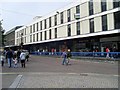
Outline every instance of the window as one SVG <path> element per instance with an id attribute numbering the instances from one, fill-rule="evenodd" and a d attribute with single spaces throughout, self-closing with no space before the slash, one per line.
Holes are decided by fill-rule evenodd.
<path id="1" fill-rule="evenodd" d="M 40 21 L 40 27 L 42 31 L 42 21 Z"/>
<path id="2" fill-rule="evenodd" d="M 30 33 L 32 33 L 32 24 L 30 27 Z"/>
<path id="3" fill-rule="evenodd" d="M 102 29 L 103 31 L 107 31 L 107 15 L 103 15 L 102 18 Z"/>
<path id="4" fill-rule="evenodd" d="M 67 15 L 68 21 L 69 23 L 71 19 L 70 15 L 71 17 L 70 13 L 71 15 L 70 10 L 69 8 L 67 11 Z"/>
<path id="5" fill-rule="evenodd" d="M 93 15 L 93 0 L 90 0 L 89 3 L 89 15 Z"/>
<path id="6" fill-rule="evenodd" d="M 37 32 L 38 30 L 38 22 L 37 24 Z"/>
<path id="7" fill-rule="evenodd" d="M 101 0 L 101 8 L 102 12 L 105 11 L 106 11 L 106 6 L 107 8 L 106 4 L 106 0 Z"/>
<path id="8" fill-rule="evenodd" d="M 32 35 L 30 35 L 30 42 L 32 42 Z"/>
<path id="9" fill-rule="evenodd" d="M 45 28 L 44 26 L 45 30 L 47 26 L 46 19 L 44 20 L 44 24 Z"/>
<path id="10" fill-rule="evenodd" d="M 76 7 L 76 13 L 80 13 L 80 5 L 79 5 L 77 6 Z"/>
<path id="11" fill-rule="evenodd" d="M 40 32 L 40 39 L 42 42 L 42 32 Z"/>
<path id="12" fill-rule="evenodd" d="M 80 22 L 77 22 L 76 24 L 77 26 L 76 27 L 77 31 L 77 35 L 80 35 Z"/>
<path id="13" fill-rule="evenodd" d="M 57 15 L 54 16 L 55 22 L 54 22 L 56 26 L 57 24 Z"/>
<path id="14" fill-rule="evenodd" d="M 33 32 L 35 32 L 35 24 L 33 24 Z"/>
<path id="15" fill-rule="evenodd" d="M 119 12 L 115 12 L 114 15 L 114 21 L 115 29 L 120 29 L 120 10 Z"/>
<path id="16" fill-rule="evenodd" d="M 63 24 L 63 13 L 62 11 L 60 15 L 61 19 L 61 24 Z"/>
<path id="17" fill-rule="evenodd" d="M 68 36 L 71 36 L 71 25 L 69 23 L 68 28 Z"/>
<path id="18" fill-rule="evenodd" d="M 49 39 L 51 39 L 51 28 L 49 31 Z"/>
<path id="19" fill-rule="evenodd" d="M 35 42 L 35 34 L 33 34 L 33 42 Z"/>
<path id="20" fill-rule="evenodd" d="M 49 17 L 49 27 L 51 27 L 51 17 Z"/>
<path id="21" fill-rule="evenodd" d="M 24 30 L 25 36 L 26 34 L 26 27 Z"/>
<path id="22" fill-rule="evenodd" d="M 38 40 L 38 32 L 37 34 L 37 42 Z"/>
<path id="23" fill-rule="evenodd" d="M 44 34 L 46 34 L 44 36 L 45 41 L 47 37 L 47 35 L 46 30 Z"/>
<path id="24" fill-rule="evenodd" d="M 90 24 L 90 33 L 94 33 L 94 19 L 93 18 L 89 20 Z"/>
<path id="25" fill-rule="evenodd" d="M 113 7 L 115 8 L 120 7 L 120 0 L 113 0 Z"/>
<path id="26" fill-rule="evenodd" d="M 55 28 L 55 38 L 57 38 L 57 28 Z"/>

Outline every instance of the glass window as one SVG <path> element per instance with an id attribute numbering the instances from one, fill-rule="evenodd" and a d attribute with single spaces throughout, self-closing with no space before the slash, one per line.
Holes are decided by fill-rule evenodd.
<path id="1" fill-rule="evenodd" d="M 90 33 L 94 33 L 94 19 L 93 18 L 89 20 L 90 24 Z"/>
<path id="2" fill-rule="evenodd" d="M 32 24 L 30 27 L 30 33 L 32 33 Z"/>
<path id="3" fill-rule="evenodd" d="M 80 5 L 79 5 L 77 6 L 76 7 L 76 13 L 80 13 Z"/>
<path id="4" fill-rule="evenodd" d="M 32 42 L 32 35 L 30 35 L 30 42 Z"/>
<path id="5" fill-rule="evenodd" d="M 77 35 L 80 35 L 80 22 L 78 22 L 76 23 L 77 27 L 76 25 L 77 31 Z"/>
<path id="6" fill-rule="evenodd" d="M 115 12 L 114 15 L 114 24 L 115 22 L 114 26 L 115 24 L 115 29 L 120 29 L 120 10 L 119 12 Z"/>
<path id="7" fill-rule="evenodd" d="M 61 24 L 63 24 L 63 13 L 62 11 L 60 15 L 61 17 Z"/>
<path id="8" fill-rule="evenodd" d="M 42 32 L 40 32 L 40 39 L 42 42 Z"/>
<path id="9" fill-rule="evenodd" d="M 69 23 L 71 19 L 71 14 L 70 16 L 71 13 L 69 8 L 67 11 L 67 15 L 68 21 Z"/>
<path id="10" fill-rule="evenodd" d="M 38 30 L 38 22 L 37 24 L 37 32 Z"/>
<path id="11" fill-rule="evenodd" d="M 44 26 L 45 30 L 47 26 L 46 19 L 44 20 L 44 24 L 45 28 Z"/>
<path id="12" fill-rule="evenodd" d="M 33 42 L 35 42 L 35 34 L 33 34 Z"/>
<path id="13" fill-rule="evenodd" d="M 33 24 L 33 32 L 35 32 L 35 24 Z"/>
<path id="14" fill-rule="evenodd" d="M 106 5 L 106 0 L 101 0 L 101 8 L 102 12 L 105 11 L 106 11 L 107 6 Z"/>
<path id="15" fill-rule="evenodd" d="M 49 39 L 51 39 L 51 28 L 49 31 Z"/>
<path id="16" fill-rule="evenodd" d="M 51 17 L 49 17 L 49 27 L 51 27 Z"/>
<path id="17" fill-rule="evenodd" d="M 45 34 L 44 37 L 46 41 L 47 35 L 46 30 L 44 34 Z"/>
<path id="18" fill-rule="evenodd" d="M 71 25 L 69 23 L 68 28 L 68 36 L 71 36 Z"/>
<path id="19" fill-rule="evenodd" d="M 57 38 L 57 28 L 55 28 L 55 38 Z"/>
<path id="20" fill-rule="evenodd" d="M 42 21 L 40 21 L 40 27 L 42 31 Z"/>
<path id="21" fill-rule="evenodd" d="M 38 32 L 37 34 L 37 42 L 38 40 Z"/>
<path id="22" fill-rule="evenodd" d="M 113 0 L 113 7 L 115 8 L 120 7 L 120 0 Z"/>
<path id="23" fill-rule="evenodd" d="M 103 15 L 102 18 L 102 29 L 103 31 L 107 31 L 107 15 Z"/>
<path id="24" fill-rule="evenodd" d="M 93 15 L 93 0 L 90 0 L 89 3 L 89 15 Z"/>
<path id="25" fill-rule="evenodd" d="M 54 22 L 56 26 L 57 24 L 57 15 L 54 16 L 55 22 Z"/>

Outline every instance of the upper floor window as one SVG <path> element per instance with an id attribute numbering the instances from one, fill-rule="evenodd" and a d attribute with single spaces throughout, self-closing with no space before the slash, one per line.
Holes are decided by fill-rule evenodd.
<path id="1" fill-rule="evenodd" d="M 93 18 L 89 20 L 90 24 L 90 33 L 94 33 L 94 19 Z"/>
<path id="2" fill-rule="evenodd" d="M 80 13 L 80 5 L 79 5 L 77 6 L 76 7 L 76 13 Z"/>
<path id="3" fill-rule="evenodd" d="M 45 30 L 45 34 L 44 37 L 46 41 L 47 35 L 46 31 Z"/>
<path id="4" fill-rule="evenodd" d="M 78 22 L 76 23 L 77 35 L 80 35 L 80 22 Z"/>
<path id="5" fill-rule="evenodd" d="M 51 28 L 49 31 L 49 39 L 51 39 Z"/>
<path id="6" fill-rule="evenodd" d="M 55 38 L 57 38 L 57 28 L 55 28 Z"/>
<path id="7" fill-rule="evenodd" d="M 33 24 L 33 32 L 35 32 L 35 24 Z"/>
<path id="8" fill-rule="evenodd" d="M 37 42 L 38 40 L 38 32 L 37 34 L 36 38 L 37 36 Z"/>
<path id="9" fill-rule="evenodd" d="M 46 30 L 47 27 L 46 18 L 44 21 L 44 27 Z"/>
<path id="10" fill-rule="evenodd" d="M 35 34 L 33 34 L 33 42 L 35 42 Z"/>
<path id="11" fill-rule="evenodd" d="M 55 15 L 54 18 L 55 21 L 54 24 L 57 25 L 57 15 Z"/>
<path id="12" fill-rule="evenodd" d="M 89 3 L 89 15 L 93 15 L 93 0 L 90 0 Z"/>
<path id="13" fill-rule="evenodd" d="M 32 35 L 30 35 L 30 42 L 32 42 Z"/>
<path id="14" fill-rule="evenodd" d="M 107 31 L 107 15 L 103 15 L 102 18 L 102 31 Z"/>
<path id="15" fill-rule="evenodd" d="M 40 39 L 42 42 L 42 32 L 40 32 Z"/>
<path id="16" fill-rule="evenodd" d="M 40 21 L 40 28 L 42 31 L 42 21 Z"/>
<path id="17" fill-rule="evenodd" d="M 101 8 L 102 12 L 108 10 L 105 8 L 107 8 L 106 4 L 106 0 L 101 0 Z"/>
<path id="18" fill-rule="evenodd" d="M 49 17 L 49 27 L 51 27 L 51 17 Z"/>
<path id="19" fill-rule="evenodd" d="M 70 16 L 71 13 L 69 8 L 67 11 L 67 15 L 68 21 L 69 23 L 71 19 L 71 14 Z"/>
<path id="20" fill-rule="evenodd" d="M 63 13 L 62 11 L 60 15 L 61 19 L 61 24 L 63 24 Z"/>
<path id="21" fill-rule="evenodd" d="M 68 27 L 68 36 L 71 36 L 71 25 L 70 24 L 66 27 Z"/>
<path id="22" fill-rule="evenodd" d="M 32 24 L 30 27 L 30 33 L 32 33 Z"/>
<path id="23" fill-rule="evenodd" d="M 38 30 L 38 22 L 37 24 L 37 32 Z"/>
<path id="24" fill-rule="evenodd" d="M 113 0 L 113 7 L 115 8 L 120 7 L 120 0 Z"/>
<path id="25" fill-rule="evenodd" d="M 115 29 L 120 29 L 120 11 L 116 12 L 114 14 L 114 21 Z"/>

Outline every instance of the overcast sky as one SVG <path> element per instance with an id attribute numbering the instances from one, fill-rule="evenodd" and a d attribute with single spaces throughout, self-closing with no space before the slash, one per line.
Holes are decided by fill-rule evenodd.
<path id="1" fill-rule="evenodd" d="M 75 1 L 73 0 L 47 0 L 39 0 L 39 3 L 37 0 L 31 1 L 29 0 L 29 2 L 24 0 L 24 2 L 19 2 L 23 0 L 21 0 L 17 2 L 13 1 L 10 2 L 10 0 L 9 1 L 8 3 L 8 1 L 4 0 L 4 2 L 0 2 L 0 20 L 4 19 L 3 20 L 2 22 L 3 24 L 3 28 L 7 31 L 15 27 L 15 26 L 24 25 L 32 21 L 32 19 L 36 16 L 42 16 L 47 14 L 57 9 L 59 9 L 65 6 L 70 4 L 72 2 L 70 1 Z"/>

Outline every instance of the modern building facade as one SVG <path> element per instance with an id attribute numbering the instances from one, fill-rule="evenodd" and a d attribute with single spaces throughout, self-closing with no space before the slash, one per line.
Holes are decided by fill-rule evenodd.
<path id="1" fill-rule="evenodd" d="M 23 27 L 21 26 L 17 26 L 13 28 L 5 33 L 5 37 L 4 38 L 6 42 L 3 44 L 5 44 L 5 48 L 6 48 L 9 47 L 7 48 L 12 47 L 10 48 L 14 47 L 15 47 L 15 30 L 18 30 L 16 29 Z"/>
<path id="2" fill-rule="evenodd" d="M 24 48 L 30 50 L 31 52 L 34 51 L 40 50 L 51 51 L 52 48 L 56 49 L 56 51 L 60 51 L 67 48 L 71 49 L 71 51 L 79 51 L 88 52 L 93 51 L 97 48 L 97 51 L 104 52 L 106 47 L 109 47 L 112 52 L 113 47 L 116 47 L 119 52 L 120 50 L 120 1 L 118 0 L 87 0 L 82 2 L 77 2 L 70 4 L 70 5 L 60 9 L 53 12 L 48 15 L 42 17 L 21 28 L 17 29 L 15 32 L 15 45 L 19 46 L 21 42 L 23 42 Z"/>

